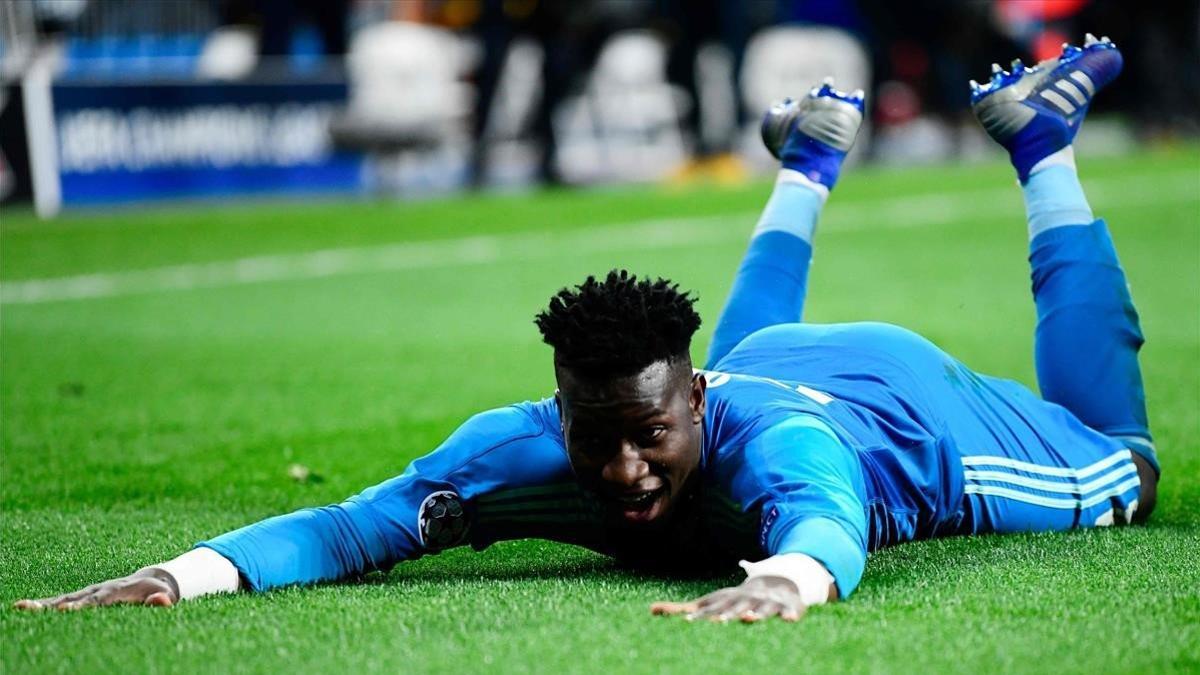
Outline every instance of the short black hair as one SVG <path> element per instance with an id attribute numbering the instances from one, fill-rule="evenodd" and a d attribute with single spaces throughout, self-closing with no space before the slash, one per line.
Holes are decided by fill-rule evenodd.
<path id="1" fill-rule="evenodd" d="M 641 279 L 625 270 L 613 269 L 601 282 L 592 276 L 573 288 L 563 288 L 551 298 L 547 308 L 534 318 L 545 343 L 554 348 L 555 364 L 578 374 L 591 377 L 621 377 L 635 374 L 657 361 L 687 359 L 691 338 L 702 322 L 693 306 L 697 298 L 665 278 Z"/>

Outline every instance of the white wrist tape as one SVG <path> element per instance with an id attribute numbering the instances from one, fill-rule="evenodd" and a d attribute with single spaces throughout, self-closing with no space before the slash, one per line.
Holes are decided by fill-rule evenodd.
<path id="1" fill-rule="evenodd" d="M 210 548 L 200 547 L 191 550 L 172 560 L 152 566 L 168 573 L 174 578 L 179 589 L 180 599 L 189 599 L 209 594 L 236 592 L 240 585 L 240 578 L 236 567 L 226 558 Z"/>
<path id="2" fill-rule="evenodd" d="M 747 579 L 766 576 L 783 577 L 793 582 L 799 590 L 802 602 L 807 606 L 823 604 L 828 600 L 830 586 L 834 583 L 834 578 L 822 564 L 810 556 L 800 553 L 787 553 L 770 557 L 758 562 L 741 561 L 739 565 L 747 572 Z"/>

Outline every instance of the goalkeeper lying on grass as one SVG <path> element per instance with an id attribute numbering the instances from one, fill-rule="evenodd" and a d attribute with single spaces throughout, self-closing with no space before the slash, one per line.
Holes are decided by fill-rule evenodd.
<path id="1" fill-rule="evenodd" d="M 662 571 L 728 568 L 741 559 L 747 580 L 691 602 L 654 604 L 652 612 L 727 620 L 798 619 L 808 606 L 850 596 L 863 575 L 868 551 L 914 539 L 973 533 L 1057 530 L 1142 521 L 1154 507 L 1158 468 L 1146 420 L 1137 353 L 1143 338 L 1105 223 L 1094 219 L 1075 173 L 1071 143 L 1093 95 L 1120 72 L 1121 56 L 1111 42 L 1089 42 L 1035 68 L 996 73 L 986 87 L 972 84 L 974 109 L 989 133 L 1009 150 L 1027 205 L 1037 325 L 1037 371 L 1044 401 L 1014 382 L 978 375 L 926 340 L 902 328 L 876 323 L 813 325 L 799 322 L 816 219 L 862 121 L 862 95 L 845 95 L 826 84 L 803 99 L 774 106 L 764 120 L 764 141 L 784 165 L 714 333 L 708 364 L 697 372 L 689 357 L 689 343 L 700 322 L 691 297 L 666 280 L 639 279 L 618 271 L 557 293 L 535 321 L 553 351 L 558 390 L 553 398 L 485 412 L 468 420 L 437 450 L 411 464 L 407 471 L 337 505 L 275 517 L 203 542 L 177 559 L 59 597 L 17 602 L 19 609 L 73 609 L 118 603 L 165 605 L 206 594 L 344 579 L 466 543 L 480 549 L 498 540 L 537 537 L 581 545 L 632 565 Z"/>

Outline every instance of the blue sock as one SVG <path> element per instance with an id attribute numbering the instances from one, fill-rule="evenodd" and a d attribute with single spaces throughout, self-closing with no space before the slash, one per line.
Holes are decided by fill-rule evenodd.
<path id="1" fill-rule="evenodd" d="M 1026 210 L 1030 241 L 1041 233 L 1057 227 L 1089 225 L 1095 220 L 1075 170 L 1072 151 L 1069 146 L 1044 160 L 1034 167 L 1028 179 L 1022 186 Z"/>
<path id="2" fill-rule="evenodd" d="M 794 171 L 780 171 L 780 177 L 757 225 L 746 254 L 735 276 L 733 286 L 712 338 L 707 363 L 710 368 L 749 334 L 771 325 L 798 322 L 802 313 L 817 218 L 827 195 L 827 190 Z"/>
<path id="3" fill-rule="evenodd" d="M 1080 226 L 1052 227 L 1041 232 L 1030 243 L 1033 289 L 1038 318 L 1035 341 L 1035 358 L 1038 381 L 1043 398 L 1066 408 L 1088 426 L 1117 439 L 1159 469 L 1152 438 L 1148 428 L 1144 389 L 1137 355 L 1144 340 L 1126 279 L 1104 221 L 1097 220 Z"/>

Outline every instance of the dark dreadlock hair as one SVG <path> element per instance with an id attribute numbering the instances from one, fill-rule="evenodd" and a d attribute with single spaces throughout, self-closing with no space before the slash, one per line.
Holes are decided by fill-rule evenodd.
<path id="1" fill-rule="evenodd" d="M 575 288 L 563 288 L 550 299 L 548 307 L 534 318 L 545 342 L 554 349 L 556 364 L 586 376 L 621 377 L 631 375 L 660 360 L 686 358 L 692 336 L 702 323 L 693 306 L 697 299 L 666 279 L 640 279 L 627 271 L 613 269 L 602 282 L 591 276 Z"/>

